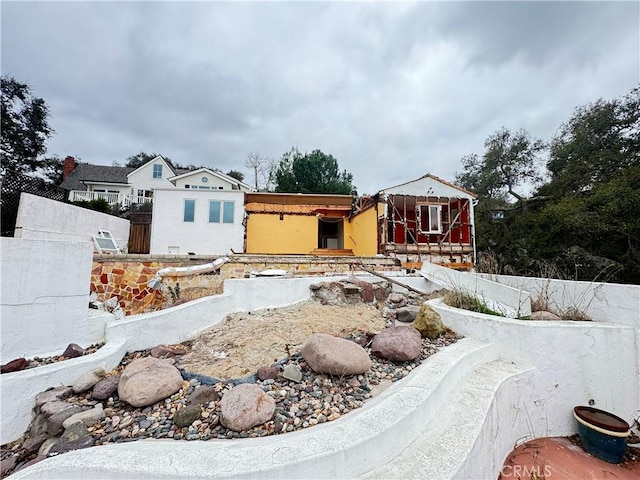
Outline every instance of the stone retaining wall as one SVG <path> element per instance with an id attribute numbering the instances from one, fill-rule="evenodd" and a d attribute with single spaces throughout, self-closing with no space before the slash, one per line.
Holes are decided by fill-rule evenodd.
<path id="1" fill-rule="evenodd" d="M 232 261 L 223 265 L 221 271 L 180 277 L 164 277 L 163 288 L 157 292 L 146 286 L 158 270 L 168 267 L 184 267 L 205 264 L 216 260 L 217 256 L 162 255 L 135 255 L 95 255 L 92 268 L 90 290 L 98 294 L 98 300 L 104 301 L 116 296 L 126 315 L 133 315 L 158 310 L 168 306 L 203 297 L 222 293 L 224 280 L 250 277 L 251 272 L 269 269 L 280 269 L 290 272 L 295 276 L 319 275 L 323 276 L 348 274 L 353 271 L 360 270 L 362 265 L 379 272 L 400 271 L 401 267 L 396 259 L 385 257 L 334 257 L 294 255 L 288 256 L 244 255 L 231 255 Z"/>

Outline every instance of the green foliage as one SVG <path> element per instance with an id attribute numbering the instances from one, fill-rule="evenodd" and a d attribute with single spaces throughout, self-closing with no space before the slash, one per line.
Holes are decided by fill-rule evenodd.
<path id="1" fill-rule="evenodd" d="M 32 95 L 30 86 L 20 82 L 11 76 L 1 75 L 1 109 L 0 113 L 1 123 L 0 137 L 1 141 L 2 167 L 21 173 L 29 173 L 38 170 L 42 166 L 42 160 L 38 158 L 46 152 L 46 143 L 55 131 L 48 124 L 49 110 L 44 100 Z"/>
<path id="2" fill-rule="evenodd" d="M 152 160 L 160 155 L 156 153 L 147 153 L 142 151 L 137 154 L 131 156 L 126 159 L 125 167 L 134 168 L 138 168 Z M 167 157 L 162 156 L 166 161 L 171 164 L 171 160 Z"/>
<path id="3" fill-rule="evenodd" d="M 102 198 L 98 198 L 90 201 L 74 201 L 73 204 L 81 207 L 93 210 L 104 213 L 111 214 L 113 209 L 109 204 L 108 201 Z"/>
<path id="4" fill-rule="evenodd" d="M 505 316 L 500 313 L 490 308 L 483 302 L 475 296 L 464 290 L 457 288 L 447 291 L 443 298 L 444 303 L 452 307 L 480 313 L 498 316 Z"/>
<path id="5" fill-rule="evenodd" d="M 513 133 L 504 127 L 488 137 L 485 143 L 486 150 L 482 157 L 475 154 L 469 155 L 462 158 L 463 172 L 456 175 L 456 182 L 465 188 L 473 191 L 482 197 L 497 200 L 505 200 L 507 193 L 519 200 L 523 198 L 515 189 L 524 184 L 539 181 L 541 177 L 538 155 L 546 148 L 542 140 L 534 139 L 524 130 Z"/>
<path id="6" fill-rule="evenodd" d="M 287 193 L 343 194 L 348 195 L 355 193 L 355 188 L 352 183 L 353 176 L 345 170 L 340 172 L 337 160 L 331 155 L 326 154 L 317 149 L 309 153 L 301 154 L 294 146 L 291 151 L 285 153 L 272 173 L 276 192 Z"/>
<path id="7" fill-rule="evenodd" d="M 557 196 L 574 195 L 591 190 L 601 183 L 608 182 L 616 174 L 640 162 L 640 88 L 636 88 L 624 97 L 607 101 L 601 99 L 594 103 L 576 108 L 571 119 L 562 125 L 551 143 L 550 158 L 547 166 L 552 179 L 543 191 Z"/>
<path id="8" fill-rule="evenodd" d="M 562 125 L 550 144 L 548 167 L 549 177 L 533 196 L 513 204 L 506 202 L 506 193 L 513 189 L 505 179 L 515 171 L 514 180 L 523 179 L 534 180 L 531 170 L 503 170 L 513 157 L 508 149 L 498 148 L 504 135 L 493 135 L 487 142 L 487 153 L 482 157 L 472 155 L 463 159 L 463 172 L 456 176 L 461 185 L 479 194 L 479 202 L 476 208 L 476 226 L 477 246 L 480 254 L 491 254 L 495 261 L 490 264 L 502 273 L 544 276 L 552 270 L 554 276 L 567 279 L 628 282 L 640 284 L 640 216 L 637 211 L 640 202 L 640 89 L 636 88 L 624 97 L 608 101 L 601 100 L 576 109 L 571 119 Z M 500 211 L 502 218 L 494 216 Z"/>
<path id="9" fill-rule="evenodd" d="M 239 181 L 242 182 L 244 178 L 244 174 L 238 171 L 234 170 L 231 170 L 225 174 L 228 176 L 234 178 Z"/>

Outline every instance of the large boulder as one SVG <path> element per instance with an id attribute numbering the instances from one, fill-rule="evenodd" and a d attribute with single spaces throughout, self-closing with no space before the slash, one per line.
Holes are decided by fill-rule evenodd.
<path id="1" fill-rule="evenodd" d="M 530 320 L 541 320 L 556 321 L 561 320 L 561 317 L 551 312 L 547 311 L 537 311 L 532 313 L 529 317 Z"/>
<path id="2" fill-rule="evenodd" d="M 83 375 L 75 380 L 72 386 L 74 393 L 81 393 L 90 389 L 100 381 L 105 375 L 105 371 L 103 368 L 99 367 Z"/>
<path id="3" fill-rule="evenodd" d="M 183 380 L 179 370 L 168 361 L 150 357 L 146 357 L 135 360 L 123 370 L 118 386 L 118 392 L 119 398 L 135 407 L 143 407 L 151 405 L 174 394 L 182 387 Z"/>
<path id="4" fill-rule="evenodd" d="M 73 424 L 77 422 L 81 422 L 84 426 L 90 426 L 105 418 L 105 414 L 101 403 L 98 403 L 91 409 L 83 412 L 77 413 L 66 419 L 62 424 L 65 429 L 69 428 Z"/>
<path id="5" fill-rule="evenodd" d="M 92 398 L 99 400 L 105 400 L 113 396 L 117 391 L 120 379 L 120 375 L 111 375 L 102 379 L 93 387 L 92 394 Z"/>
<path id="6" fill-rule="evenodd" d="M 416 317 L 419 312 L 421 307 L 414 305 L 410 305 L 398 308 L 396 311 L 396 320 L 401 321 L 399 322 L 409 323 L 414 321 Z"/>
<path id="7" fill-rule="evenodd" d="M 202 385 L 195 388 L 193 392 L 187 396 L 186 401 L 188 405 L 194 405 L 198 406 L 203 405 L 207 405 L 218 400 L 219 399 L 219 395 L 214 386 L 206 385 Z"/>
<path id="8" fill-rule="evenodd" d="M 79 345 L 74 343 L 70 343 L 65 350 L 62 355 L 63 357 L 70 358 L 75 358 L 81 356 L 85 354 L 85 349 L 80 346 Z"/>
<path id="9" fill-rule="evenodd" d="M 325 334 L 318 333 L 312 335 L 302 347 L 301 354 L 311 369 L 315 372 L 341 376 L 345 376 L 364 373 L 371 368 L 371 361 L 368 354 L 361 346 L 354 342 L 344 339 Z"/>
<path id="10" fill-rule="evenodd" d="M 409 326 L 396 326 L 385 329 L 375 336 L 372 343 L 372 353 L 380 357 L 396 362 L 410 361 L 416 358 L 420 355 L 422 345 L 422 341 L 420 332 L 414 328 Z"/>
<path id="11" fill-rule="evenodd" d="M 274 399 L 268 395 L 258 386 L 254 384 L 241 384 L 234 387 L 225 394 L 220 402 L 220 420 L 222 425 L 229 429 L 240 432 L 269 421 L 273 416 L 275 412 L 276 403 Z"/>
<path id="12" fill-rule="evenodd" d="M 200 405 L 188 405 L 184 407 L 177 410 L 174 415 L 173 421 L 176 426 L 181 428 L 190 426 L 193 422 L 199 419 L 202 412 L 202 409 Z"/>
<path id="13" fill-rule="evenodd" d="M 442 323 L 440 315 L 425 302 L 421 307 L 415 319 L 411 325 L 420 332 L 422 336 L 430 339 L 434 339 L 439 335 L 447 330 L 447 327 Z"/>
<path id="14" fill-rule="evenodd" d="M 65 399 L 70 396 L 73 392 L 72 387 L 68 386 L 59 386 L 61 387 L 51 388 L 36 395 L 36 406 L 40 407 L 46 403 L 56 400 L 61 400 Z"/>

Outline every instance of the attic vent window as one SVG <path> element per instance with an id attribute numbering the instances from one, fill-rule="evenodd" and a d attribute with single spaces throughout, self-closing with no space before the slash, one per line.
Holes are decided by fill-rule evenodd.
<path id="1" fill-rule="evenodd" d="M 156 179 L 162 178 L 162 165 L 160 164 L 154 164 L 153 167 L 153 178 Z"/>
<path id="2" fill-rule="evenodd" d="M 207 178 L 209 177 L 203 176 L 201 179 L 202 183 L 207 183 L 209 179 Z"/>

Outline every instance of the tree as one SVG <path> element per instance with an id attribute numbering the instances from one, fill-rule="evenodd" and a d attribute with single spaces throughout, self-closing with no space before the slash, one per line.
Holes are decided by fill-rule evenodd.
<path id="1" fill-rule="evenodd" d="M 525 199 L 521 191 L 516 190 L 528 183 L 535 183 L 541 180 L 539 155 L 546 147 L 542 140 L 533 138 L 524 129 L 513 133 L 504 127 L 487 138 L 485 145 L 486 150 L 481 158 L 476 154 L 468 155 L 462 158 L 463 172 L 456 174 L 456 181 L 463 187 L 476 193 L 481 197 L 496 199 L 506 199 L 508 194 L 521 202 Z"/>
<path id="2" fill-rule="evenodd" d="M 131 156 L 126 159 L 125 167 L 134 168 L 138 168 L 152 160 L 160 155 L 156 153 L 152 153 L 150 154 L 142 151 L 137 154 Z M 171 164 L 171 160 L 167 157 L 162 156 L 166 161 Z"/>
<path id="3" fill-rule="evenodd" d="M 253 172 L 255 189 L 258 190 L 262 188 L 266 189 L 267 191 L 271 191 L 273 186 L 273 182 L 275 178 L 275 171 L 278 165 L 277 161 L 273 159 L 260 156 L 258 153 L 249 153 L 244 165 Z"/>
<path id="4" fill-rule="evenodd" d="M 239 181 L 242 182 L 244 178 L 244 174 L 238 171 L 234 170 L 231 170 L 225 174 L 228 176 L 234 178 Z"/>
<path id="5" fill-rule="evenodd" d="M 316 149 L 310 153 L 301 154 L 294 146 L 290 151 L 285 153 L 272 173 L 276 192 L 299 193 L 342 194 L 348 195 L 355 194 L 355 188 L 352 183 L 353 176 L 345 170 L 340 172 L 337 160 L 333 156 Z"/>
<path id="6" fill-rule="evenodd" d="M 513 133 L 504 127 L 485 139 L 485 153 L 481 156 L 475 154 L 467 155 L 461 159 L 463 171 L 456 174 L 456 182 L 461 186 L 478 194 L 478 204 L 476 208 L 476 232 L 478 251 L 491 250 L 499 254 L 511 246 L 514 238 L 511 221 L 494 221 L 494 213 L 508 211 L 515 207 L 508 201 L 510 196 L 518 202 L 524 211 L 527 207 L 527 200 L 521 190 L 525 185 L 537 182 L 541 177 L 538 155 L 544 148 L 543 140 L 533 139 L 526 131 L 522 130 Z"/>
<path id="7" fill-rule="evenodd" d="M 20 82 L 11 76 L 1 75 L 1 130 L 0 134 L 1 142 L 2 167 L 22 173 L 32 173 L 42 166 L 42 160 L 38 158 L 46 152 L 46 142 L 54 132 L 48 123 L 49 115 L 49 110 L 44 100 L 32 95 L 30 86 Z"/>
<path id="8" fill-rule="evenodd" d="M 636 88 L 624 97 L 607 101 L 601 99 L 596 102 L 576 108 L 571 119 L 562 125 L 551 142 L 550 157 L 547 167 L 551 175 L 551 182 L 542 192 L 557 195 L 575 195 L 590 191 L 598 184 L 607 182 L 619 172 L 631 166 L 640 164 L 640 88 Z"/>

